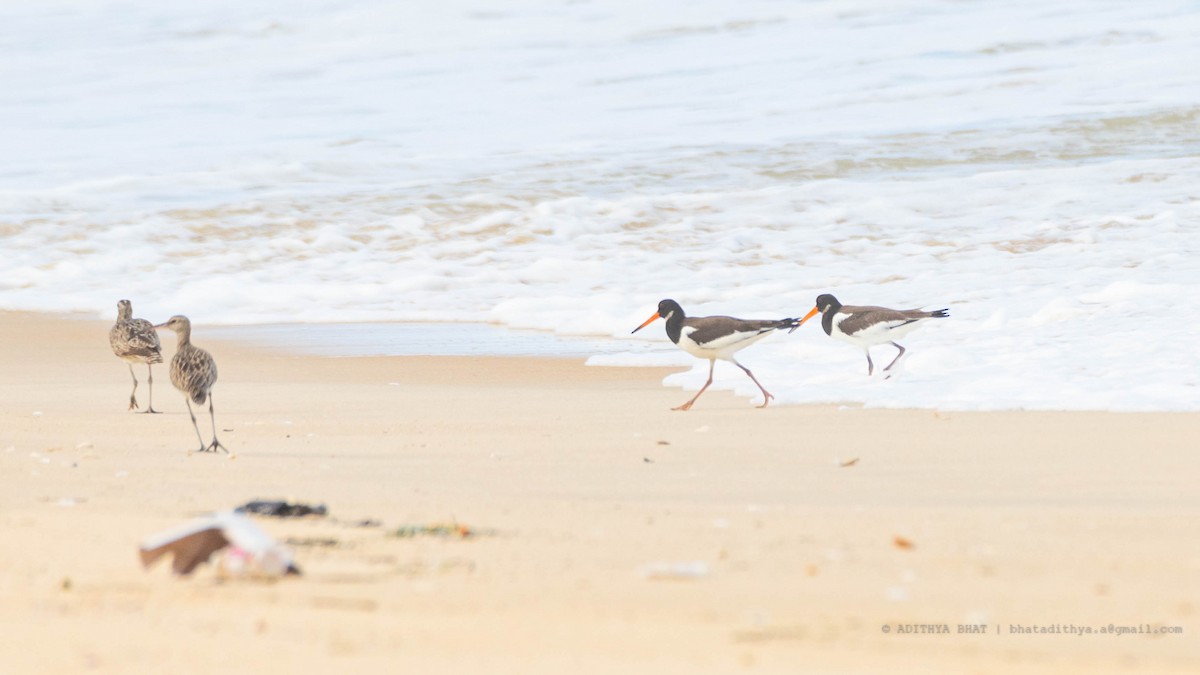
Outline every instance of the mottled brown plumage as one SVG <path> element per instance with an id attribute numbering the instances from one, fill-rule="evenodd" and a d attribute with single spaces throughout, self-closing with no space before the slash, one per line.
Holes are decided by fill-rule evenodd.
<path id="1" fill-rule="evenodd" d="M 138 383 L 132 367 L 136 363 L 145 363 L 148 369 L 149 403 L 145 413 L 159 413 L 152 407 L 152 393 L 153 381 L 151 365 L 163 362 L 160 342 L 154 327 L 149 321 L 132 317 L 132 306 L 129 300 L 123 299 L 118 302 L 118 319 L 109 331 L 110 345 L 114 354 L 128 364 L 133 382 L 128 410 L 138 409 L 136 394 Z"/>
<path id="2" fill-rule="evenodd" d="M 210 353 L 190 343 L 191 327 L 188 317 L 176 315 L 163 324 L 159 324 L 154 328 L 168 328 L 176 332 L 178 340 L 177 351 L 170 364 L 170 378 L 173 385 L 185 395 L 185 399 L 192 421 L 201 444 L 200 452 L 221 450 L 229 452 L 217 439 L 211 389 L 218 377 L 216 362 Z M 199 406 L 208 400 L 212 427 L 213 441 L 206 446 L 200 433 L 190 403 L 195 401 Z"/>

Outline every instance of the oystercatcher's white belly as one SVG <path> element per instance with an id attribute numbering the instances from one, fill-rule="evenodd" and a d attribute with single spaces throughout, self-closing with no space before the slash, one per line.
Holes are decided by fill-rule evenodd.
<path id="1" fill-rule="evenodd" d="M 732 360 L 733 355 L 738 351 L 760 340 L 774 331 L 759 331 L 736 332 L 716 339 L 701 345 L 690 338 L 691 334 L 695 332 L 695 328 L 685 326 L 682 330 L 678 345 L 688 353 L 699 358 L 710 359 Z"/>

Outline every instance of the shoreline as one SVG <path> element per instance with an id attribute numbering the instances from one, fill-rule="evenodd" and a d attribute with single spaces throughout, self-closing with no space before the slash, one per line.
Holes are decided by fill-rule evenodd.
<path id="1" fill-rule="evenodd" d="M 196 331 L 206 340 L 268 355 L 338 359 L 367 358 L 544 358 L 583 363 L 590 368 L 612 368 L 659 371 L 663 377 L 677 376 L 663 387 L 696 392 L 705 375 L 699 368 L 694 377 L 688 373 L 701 361 L 685 353 L 666 340 L 625 340 L 599 335 L 564 335 L 542 329 L 520 329 L 483 321 L 365 321 L 301 322 L 284 323 L 206 325 Z M 824 407 L 949 413 L 1041 413 L 1200 414 L 1200 410 L 1179 409 L 1007 407 L 899 406 L 856 399 L 772 402 L 772 406 Z M 762 397 L 738 371 L 719 368 L 710 390 L 727 392 L 752 402 Z M 83 322 L 107 325 L 108 320 L 85 313 L 48 313 L 0 310 L 0 319 L 7 316 Z M 859 384 L 881 385 L 864 377 Z M 379 329 L 364 336 L 364 328 Z M 693 386 L 683 385 L 684 374 Z M 860 390 L 865 397 L 869 389 Z"/>
<path id="2" fill-rule="evenodd" d="M 1200 432 L 1198 413 L 962 412 L 773 405 L 763 410 L 727 391 L 708 391 L 689 413 L 670 412 L 688 393 L 660 383 L 671 368 L 584 367 L 581 359 L 498 357 L 319 357 L 281 353 L 195 334 L 195 343 L 213 353 L 222 374 L 214 390 L 217 425 L 236 459 L 187 453 L 197 440 L 165 366 L 155 366 L 155 416 L 128 413 L 129 372 L 107 349 L 107 323 L 0 311 L 0 515 L 11 552 L 0 561 L 0 669 L 15 672 L 208 672 L 256 665 L 291 671 L 405 666 L 439 672 L 785 672 L 825 670 L 1023 673 L 1193 672 L 1198 662 L 1200 544 L 1191 534 L 1200 506 L 1191 438 Z M 263 497 L 327 504 L 330 519 L 256 519 L 267 532 L 291 544 L 305 576 L 272 584 L 215 581 L 211 565 L 176 580 L 162 564 L 145 573 L 137 563 L 136 542 L 192 516 Z M 1003 625 L 1181 625 L 1183 635 L 1015 635 Z M 389 537 L 398 527 L 456 521 L 488 534 L 467 540 Z M 880 629 L 912 624 L 984 625 L 984 635 L 884 633 Z M 174 338 L 163 334 L 165 361 L 174 353 Z M 148 393 L 141 365 L 139 401 Z"/>

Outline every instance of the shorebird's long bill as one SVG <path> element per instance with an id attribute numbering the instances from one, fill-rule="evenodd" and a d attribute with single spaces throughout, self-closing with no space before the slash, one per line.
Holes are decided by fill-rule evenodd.
<path id="1" fill-rule="evenodd" d="M 819 312 L 819 307 L 814 307 L 801 321 L 799 325 L 803 325 L 807 321 Z"/>
<path id="2" fill-rule="evenodd" d="M 635 333 L 648 325 L 660 317 L 660 316 L 657 312 L 639 326 L 630 333 Z"/>

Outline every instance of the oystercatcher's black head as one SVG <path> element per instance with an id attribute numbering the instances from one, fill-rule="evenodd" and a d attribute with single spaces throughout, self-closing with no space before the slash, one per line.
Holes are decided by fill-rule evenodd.
<path id="1" fill-rule="evenodd" d="M 831 294 L 822 294 L 817 297 L 815 306 L 801 321 L 800 326 L 809 319 L 819 312 L 823 314 L 830 311 L 835 311 L 843 305 Z"/>
<path id="2" fill-rule="evenodd" d="M 668 319 L 673 315 L 683 318 L 684 312 L 680 305 L 672 299 L 663 299 L 659 304 L 656 313 L 631 332 L 635 333 L 659 318 Z"/>
<path id="3" fill-rule="evenodd" d="M 843 305 L 831 294 L 820 294 L 816 300 L 816 306 L 819 310 L 822 313 L 833 310 L 835 311 Z"/>

